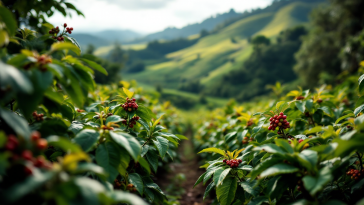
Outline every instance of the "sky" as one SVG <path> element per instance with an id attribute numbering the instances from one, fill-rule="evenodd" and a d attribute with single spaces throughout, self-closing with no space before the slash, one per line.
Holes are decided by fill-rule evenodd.
<path id="1" fill-rule="evenodd" d="M 85 18 L 72 13 L 72 18 L 65 18 L 59 12 L 47 20 L 54 25 L 60 25 L 66 22 L 69 26 L 73 27 L 75 32 L 99 31 L 109 29 L 127 29 L 146 34 L 163 30 L 168 27 L 175 27 L 180 28 L 189 24 L 201 22 L 205 19 L 220 13 L 228 12 L 232 7 L 236 12 L 240 12 L 257 8 L 263 8 L 270 4 L 272 0 L 67 0 L 84 13 Z"/>

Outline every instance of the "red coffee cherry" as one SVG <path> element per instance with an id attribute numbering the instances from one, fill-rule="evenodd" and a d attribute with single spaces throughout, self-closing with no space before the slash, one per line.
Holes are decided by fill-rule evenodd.
<path id="1" fill-rule="evenodd" d="M 67 27 L 67 23 L 63 23 L 65 24 L 62 26 Z"/>
<path id="2" fill-rule="evenodd" d="M 43 139 L 39 139 L 37 142 L 37 148 L 41 150 L 47 149 L 46 148 L 48 144 L 47 140 Z"/>

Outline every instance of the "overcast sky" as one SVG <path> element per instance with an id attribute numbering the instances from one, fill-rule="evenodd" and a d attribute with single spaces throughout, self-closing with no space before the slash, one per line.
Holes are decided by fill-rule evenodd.
<path id="1" fill-rule="evenodd" d="M 239 12 L 269 5 L 272 0 L 67 0 L 72 3 L 85 14 L 85 18 L 74 15 L 72 19 L 65 19 L 59 12 L 49 19 L 52 24 L 59 25 L 65 22 L 70 26 L 74 27 L 75 31 L 99 30 L 112 29 L 128 29 L 143 33 L 150 33 L 162 30 L 171 26 L 179 28 L 189 24 L 199 22 L 215 14 L 229 11 L 232 8 Z"/>

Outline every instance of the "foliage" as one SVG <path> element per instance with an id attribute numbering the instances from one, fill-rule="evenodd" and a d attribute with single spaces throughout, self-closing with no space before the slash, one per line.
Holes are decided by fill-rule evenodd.
<path id="1" fill-rule="evenodd" d="M 363 150 L 363 115 L 364 107 L 362 98 L 364 85 L 362 81 L 364 75 L 359 77 L 359 89 L 356 89 L 358 76 L 346 76 L 342 84 L 336 87 L 324 85 L 314 90 L 292 90 L 282 97 L 278 95 L 275 100 L 267 100 L 251 103 L 246 103 L 239 107 L 232 103 L 223 110 L 217 110 L 208 118 L 203 118 L 201 123 L 197 125 L 199 129 L 194 142 L 199 152 L 207 163 L 200 167 L 206 169 L 205 173 L 198 179 L 196 183 L 210 184 L 206 187 L 205 198 L 211 191 L 216 190 L 216 200 L 221 204 L 355 204 L 362 200 L 362 194 L 364 182 Z M 271 126 L 273 118 L 278 119 L 281 123 L 287 118 L 287 130 L 277 129 Z M 227 161 L 236 159 L 240 161 L 232 163 Z"/>
<path id="2" fill-rule="evenodd" d="M 180 141 L 186 137 L 170 132 L 182 132 L 180 124 L 170 116 L 176 117 L 176 111 L 167 103 L 160 105 L 153 96 L 145 95 L 133 84 L 125 82 L 103 86 L 97 85 L 93 79 L 95 73 L 109 74 L 103 67 L 81 53 L 76 40 L 57 42 L 48 34 L 42 35 L 27 29 L 19 29 L 18 34 L 24 36 L 19 41 L 20 53 L 9 54 L 6 49 L 12 46 L 6 42 L 0 49 L 1 58 L 0 65 L 0 204 L 23 204 L 31 202 L 37 204 L 147 204 L 146 202 L 157 204 L 166 200 L 165 194 L 152 179 L 152 175 L 156 173 L 159 166 L 176 158 L 176 150 Z M 0 25 L 5 25 L 5 31 L 10 38 L 14 38 L 16 27 L 15 21 L 0 21 Z M 0 5 L 1 10 L 6 9 Z"/>
<path id="3" fill-rule="evenodd" d="M 319 84 L 320 77 L 320 73 L 325 73 L 331 76 L 335 76 L 339 74 L 343 68 L 351 73 L 355 73 L 358 68 L 358 65 L 361 59 L 351 58 L 351 62 L 349 63 L 342 64 L 339 54 L 349 40 L 355 36 L 360 34 L 364 28 L 363 22 L 364 18 L 361 8 L 364 6 L 364 2 L 360 0 L 351 0 L 347 1 L 331 0 L 329 5 L 320 7 L 314 10 L 312 14 L 310 30 L 309 35 L 305 37 L 302 45 L 298 53 L 296 54 L 297 64 L 294 69 L 303 81 L 305 86 L 315 86 Z M 330 83 L 334 78 L 329 78 L 326 80 L 325 78 L 323 83 Z M 355 52 L 349 55 L 355 56 Z"/>

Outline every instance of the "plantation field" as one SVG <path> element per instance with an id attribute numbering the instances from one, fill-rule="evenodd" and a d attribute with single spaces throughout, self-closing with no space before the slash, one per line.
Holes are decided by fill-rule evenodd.
<path id="1" fill-rule="evenodd" d="M 231 71 L 240 68 L 245 59 L 252 53 L 252 47 L 247 43 L 247 38 L 256 35 L 263 34 L 272 39 L 283 30 L 299 25 L 308 21 L 307 16 L 311 9 L 318 4 L 314 3 L 294 2 L 275 12 L 269 12 L 251 16 L 243 19 L 232 24 L 215 34 L 212 34 L 202 38 L 196 44 L 189 47 L 166 55 L 167 61 L 158 64 L 148 65 L 145 71 L 134 74 L 126 74 L 125 79 L 134 79 L 140 82 L 152 85 L 158 84 L 176 89 L 182 80 L 187 80 L 200 79 L 203 85 L 209 86 L 218 80 L 218 78 Z M 234 43 L 230 40 L 234 37 Z"/>

